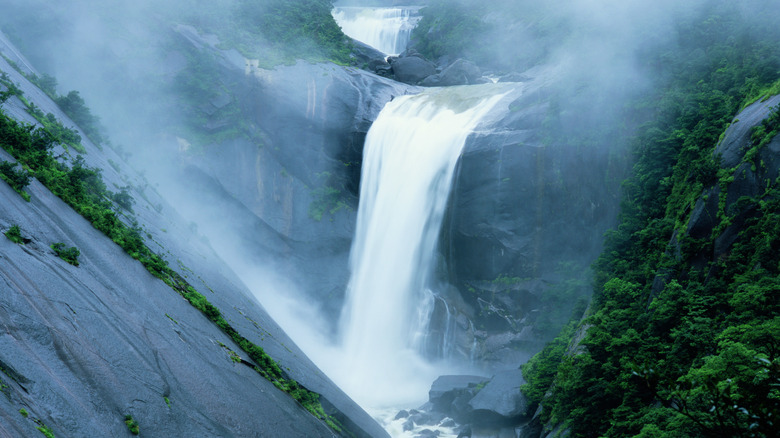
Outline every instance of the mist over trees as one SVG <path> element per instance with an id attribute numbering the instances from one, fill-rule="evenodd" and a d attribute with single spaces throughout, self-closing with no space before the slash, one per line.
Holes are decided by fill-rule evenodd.
<path id="1" fill-rule="evenodd" d="M 728 162 L 720 146 L 728 129 L 742 126 L 734 117 L 751 104 L 764 102 L 780 92 L 780 10 L 775 0 L 622 1 L 428 0 L 410 48 L 443 64 L 465 57 L 486 73 L 518 79 L 541 73 L 550 83 L 537 95 L 547 108 L 540 127 L 544 142 L 607 158 L 603 179 L 621 188 L 621 214 L 593 268 L 593 295 L 586 310 L 584 287 L 558 297 L 566 311 L 550 314 L 545 336 L 563 330 L 522 369 L 528 383 L 522 389 L 537 430 L 580 437 L 771 437 L 780 429 L 780 198 L 776 165 L 765 152 L 777 146 L 780 118 L 777 105 L 749 132 L 744 154 Z M 329 0 L 290 0 L 72 1 L 77 9 L 46 0 L 4 0 L 0 26 L 44 74 L 37 83 L 96 144 L 107 140 L 99 121 L 154 172 L 165 173 L 179 152 L 156 146 L 187 137 L 191 156 L 224 147 L 236 138 L 270 149 L 267 136 L 247 114 L 247 105 L 234 97 L 242 73 L 224 74 L 220 64 L 228 61 L 199 55 L 197 47 L 206 40 L 188 41 L 186 27 L 216 37 L 215 47 L 270 68 L 303 60 L 358 67 L 352 44 L 331 18 Z M 146 247 L 140 230 L 120 222 L 115 204 L 130 212 L 134 204 L 127 192 L 109 193 L 96 170 L 76 160 L 70 168 L 57 163 L 50 152 L 56 142 L 80 144 L 78 133 L 38 113 L 43 129 L 28 129 L 4 117 L 0 121 L 7 136 L 24 134 L 24 150 L 3 146 L 28 167 L 0 162 L 0 176 L 21 194 L 34 175 L 161 278 L 176 278 L 166 263 Z M 202 296 L 182 283 L 179 291 L 211 320 L 230 328 L 238 343 L 243 339 Z M 274 380 L 320 415 L 316 397 L 275 369 Z M 327 194 L 337 206 L 342 192 L 327 185 L 311 192 Z M 270 361 L 247 343 L 247 353 Z M 749 176 L 761 187 L 738 185 Z M 323 218 L 324 206 L 312 216 Z"/>

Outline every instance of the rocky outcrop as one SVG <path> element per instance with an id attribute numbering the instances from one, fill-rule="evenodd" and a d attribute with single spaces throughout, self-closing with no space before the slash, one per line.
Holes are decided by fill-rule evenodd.
<path id="1" fill-rule="evenodd" d="M 731 171 L 729 184 L 722 186 L 718 184 L 704 188 L 702 195 L 697 200 L 690 215 L 686 232 L 691 237 L 698 239 L 714 238 L 713 250 L 695 255 L 692 263 L 700 268 L 706 268 L 711 261 L 716 260 L 726 253 L 739 238 L 740 233 L 748 220 L 757 214 L 758 208 L 754 202 L 744 202 L 745 199 L 759 199 L 767 188 L 775 184 L 780 173 L 780 136 L 776 136 L 764 146 L 747 156 L 755 146 L 751 140 L 752 129 L 760 124 L 775 111 L 780 103 L 780 94 L 758 102 L 749 106 L 739 113 L 725 133 L 722 140 L 715 149 L 714 153 L 720 159 L 721 167 Z M 731 217 L 729 223 L 719 235 L 713 236 L 713 232 L 721 222 L 721 217 Z M 672 240 L 672 247 L 679 245 L 676 235 Z M 725 195 L 721 192 L 724 186 L 727 190 Z M 660 282 L 658 289 L 662 288 L 663 282 Z"/>
<path id="2" fill-rule="evenodd" d="M 554 143 L 542 136 L 540 127 L 547 123 L 550 106 L 550 81 L 555 81 L 553 73 L 539 70 L 525 73 L 526 81 L 517 85 L 523 92 L 468 140 L 459 163 L 440 245 L 441 256 L 448 261 L 446 276 L 450 284 L 455 285 L 467 306 L 459 310 L 470 319 L 470 336 L 462 336 L 464 350 L 476 345 L 470 353 L 499 369 L 521 363 L 555 335 L 561 321 L 570 317 L 577 298 L 556 302 L 556 296 L 583 297 L 590 293 L 586 269 L 600 252 L 603 234 L 616 220 L 620 196 L 619 178 L 605 178 L 604 174 L 621 175 L 626 167 L 607 146 L 586 149 L 574 144 Z"/>
<path id="3" fill-rule="evenodd" d="M 499 372 L 467 403 L 472 410 L 471 416 L 476 424 L 488 424 L 503 425 L 510 424 L 526 413 L 527 402 L 520 390 L 520 386 L 525 383 L 521 371 L 519 369 Z"/>
<path id="4" fill-rule="evenodd" d="M 450 62 L 445 59 L 440 60 L 438 64 L 430 61 L 414 50 L 410 49 L 398 56 L 391 56 L 386 61 L 374 59 L 366 63 L 367 69 L 380 75 L 392 78 L 403 83 L 428 87 L 433 87 L 476 84 L 487 82 L 482 76 L 482 72 L 478 66 L 468 60 L 460 59 Z"/>
<path id="5" fill-rule="evenodd" d="M 464 59 L 459 59 L 454 62 L 445 68 L 439 73 L 428 76 L 419 83 L 423 86 L 443 86 L 466 85 L 481 83 L 482 75 L 481 70 L 473 63 Z"/>
<path id="6" fill-rule="evenodd" d="M 394 57 L 389 58 L 389 62 L 392 68 L 395 79 L 401 82 L 409 84 L 418 84 L 428 77 L 436 74 L 436 65 L 420 56 L 412 56 Z"/>
<path id="7" fill-rule="evenodd" d="M 461 375 L 445 375 L 437 378 L 432 384 L 429 393 L 429 402 L 432 406 L 432 410 L 446 414 L 451 417 L 455 418 L 463 416 L 466 412 L 458 412 L 465 408 L 469 400 L 473 397 L 478 385 L 485 383 L 487 379 L 481 376 Z"/>
<path id="8" fill-rule="evenodd" d="M 32 199 L 28 204 L 5 183 L 0 183 L 0 232 L 18 224 L 28 242 L 20 246 L 0 235 L 0 319 L 4 334 L 0 339 L 0 363 L 4 371 L 0 401 L 0 436 L 35 436 L 44 425 L 57 436 L 120 436 L 128 433 L 124 416 L 131 415 L 138 423 L 143 436 L 336 436 L 340 434 L 306 411 L 302 406 L 254 371 L 252 362 L 228 336 L 172 290 L 35 180 L 27 189 Z M 129 186 L 135 201 L 136 220 L 152 250 L 161 255 L 204 296 L 241 335 L 262 348 L 279 363 L 286 375 L 318 394 L 326 413 L 339 420 L 348 433 L 364 436 L 387 436 L 380 426 L 318 370 L 263 309 L 187 218 L 182 218 L 155 189 L 124 164 L 124 160 L 112 148 L 94 146 L 83 134 L 86 165 L 99 168 L 108 187 Z M 39 90 L 0 58 L 0 67 L 36 106 L 73 127 L 73 123 Z M 80 249 L 80 266 L 74 267 L 55 257 L 48 245 L 59 241 Z M 3 36 L 1 51 L 29 73 L 36 73 Z M 5 112 L 32 123 L 20 100 L 13 98 L 2 107 Z M 285 251 L 290 242 L 269 227 L 265 231 L 276 251 Z M 0 151 L 0 159 L 11 160 L 5 152 Z M 66 150 L 56 151 L 66 158 Z"/>
<path id="9" fill-rule="evenodd" d="M 181 26 L 176 29 L 189 47 L 177 47 L 178 51 L 199 49 L 203 56 L 215 58 L 220 66 L 219 77 L 235 78 L 221 92 L 237 106 L 250 129 L 249 136 L 229 140 L 205 150 L 202 155 L 185 153 L 178 157 L 186 162 L 181 175 L 214 201 L 195 204 L 184 202 L 176 207 L 188 211 L 210 238 L 231 241 L 224 247 L 257 265 L 263 265 L 288 278 L 334 321 L 338 318 L 348 276 L 348 258 L 354 227 L 364 139 L 371 124 L 387 101 L 401 95 L 416 92 L 415 88 L 356 69 L 324 63 L 314 64 L 304 62 L 268 69 L 209 44 L 209 39 L 189 27 Z M 235 117 L 231 114 L 211 116 L 213 124 L 223 123 L 220 117 Z M 226 202 L 235 214 L 225 218 Z M 187 199 L 185 192 L 173 199 Z M 268 225 L 276 232 L 268 233 Z M 285 245 L 272 244 L 281 240 Z"/>
<path id="10" fill-rule="evenodd" d="M 481 436 L 514 436 L 524 429 L 518 426 L 529 422 L 526 417 L 527 401 L 519 389 L 524 382 L 520 369 L 512 369 L 499 372 L 489 379 L 484 377 L 467 375 L 442 375 L 434 381 L 429 392 L 429 401 L 419 409 L 399 412 L 395 419 L 405 419 L 404 430 L 411 430 L 415 427 L 435 426 L 451 429 L 459 436 L 470 436 L 474 434 Z"/>

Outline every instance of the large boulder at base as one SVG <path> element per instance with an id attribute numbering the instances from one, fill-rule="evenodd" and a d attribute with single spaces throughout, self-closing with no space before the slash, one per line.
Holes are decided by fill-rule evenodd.
<path id="1" fill-rule="evenodd" d="M 473 422 L 477 424 L 498 424 L 510 422 L 524 414 L 528 404 L 526 399 L 520 391 L 520 386 L 525 383 L 520 369 L 498 372 L 469 402 L 469 406 L 473 409 L 472 416 Z"/>
<path id="2" fill-rule="evenodd" d="M 488 379 L 482 376 L 468 375 L 445 375 L 437 378 L 433 383 L 429 392 L 429 401 L 433 407 L 432 410 L 450 415 L 452 410 L 452 406 L 457 399 L 466 396 L 465 401 L 470 400 L 473 396 L 474 391 L 478 384 L 488 381 Z"/>
<path id="3" fill-rule="evenodd" d="M 436 74 L 436 66 L 432 62 L 416 56 L 407 56 L 409 57 L 390 58 L 394 74 L 396 80 L 404 83 L 413 84 L 417 84 L 429 76 Z"/>

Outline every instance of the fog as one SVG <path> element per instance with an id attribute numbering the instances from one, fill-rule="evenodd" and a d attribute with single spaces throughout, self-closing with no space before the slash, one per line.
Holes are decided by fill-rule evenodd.
<path id="1" fill-rule="evenodd" d="M 273 201 L 226 186 L 222 205 L 202 192 L 204 186 L 187 179 L 198 169 L 208 177 L 233 161 L 217 162 L 232 150 L 254 146 L 267 148 L 255 158 L 275 156 L 272 147 L 284 148 L 286 144 L 268 142 L 267 128 L 257 123 L 270 108 L 257 106 L 253 115 L 246 106 L 237 106 L 234 114 L 219 118 L 220 126 L 192 133 L 198 117 L 230 107 L 216 104 L 241 76 L 229 77 L 208 86 L 215 94 L 185 95 L 199 85 L 192 74 L 199 62 L 192 58 L 200 41 L 190 45 L 191 52 L 173 47 L 181 43 L 184 33 L 176 32 L 177 26 L 193 26 L 202 33 L 213 34 L 217 49 L 253 41 L 247 52 L 274 57 L 272 43 L 251 32 L 246 23 L 236 24 L 236 40 L 218 42 L 223 30 L 243 20 L 238 0 L 123 1 L 73 0 L 0 0 L 4 12 L 0 25 L 38 69 L 57 78 L 61 95 L 77 89 L 101 120 L 113 146 L 124 151 L 129 163 L 146 177 L 209 242 L 302 349 L 338 382 L 347 382 L 350 376 L 338 375 L 345 360 L 337 346 L 337 317 L 344 292 L 314 299 L 317 294 L 302 257 L 295 253 L 317 239 L 294 234 L 308 218 L 286 219 L 301 214 L 294 199 L 288 202 L 290 211 L 281 212 L 287 195 L 312 203 L 315 177 L 277 163 L 255 166 L 291 174 L 290 180 L 276 178 Z M 680 21 L 706 9 L 710 1 L 564 0 L 545 2 L 502 0 L 489 3 L 488 25 L 481 37 L 464 47 L 463 55 L 481 53 L 475 58 L 496 73 L 544 74 L 545 94 L 552 97 L 562 131 L 557 133 L 576 144 L 579 131 L 589 130 L 588 144 L 593 154 L 614 154 L 629 163 L 626 134 L 644 120 L 640 118 L 614 127 L 609 123 L 622 119 L 628 102 L 650 91 L 658 79 L 654 66 L 646 64 L 642 54 L 651 49 L 673 44 Z M 430 382 L 441 371 L 478 371 L 446 365 L 435 366 L 413 379 L 407 375 L 390 378 L 359 402 L 376 407 L 382 404 L 393 405 L 419 395 L 419 380 Z M 341 270 L 332 275 L 346 284 L 346 259 L 343 235 L 353 231 L 354 212 L 342 210 L 320 221 L 310 232 L 313 236 L 330 227 L 342 247 L 329 263 Z M 344 172 L 342 163 L 325 161 L 318 166 L 316 174 Z M 739 2 L 744 13 L 760 10 L 771 2 Z M 262 2 L 252 2 L 252 15 L 263 15 Z M 409 395 L 396 382 L 414 382 Z M 204 66 L 217 66 L 225 60 L 203 59 Z M 234 129 L 240 134 L 223 141 L 219 136 Z M 313 47 L 312 41 L 294 41 L 300 48 Z M 474 7 L 485 2 L 460 0 L 465 6 Z M 243 181 L 239 170 L 225 180 Z M 318 246 L 316 253 L 328 258 L 329 251 Z M 522 21 L 524 7 L 532 20 Z M 291 103 L 277 100 L 273 105 L 283 107 Z M 269 187 L 258 188 L 256 193 L 268 193 Z M 303 90 L 315 81 L 300 83 Z M 399 361 L 417 361 L 416 355 Z M 233 119 L 235 126 L 224 124 Z"/>

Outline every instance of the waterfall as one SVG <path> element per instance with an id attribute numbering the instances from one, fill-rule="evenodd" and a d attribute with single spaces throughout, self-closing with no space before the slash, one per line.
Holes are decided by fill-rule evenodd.
<path id="1" fill-rule="evenodd" d="M 350 258 L 351 276 L 340 323 L 344 360 L 342 372 L 347 376 L 340 382 L 351 396 L 364 403 L 372 394 L 388 404 L 410 401 L 403 385 L 408 384 L 416 396 L 424 395 L 434 376 L 423 375 L 419 367 L 425 367 L 418 353 L 423 344 L 434 303 L 433 291 L 428 290 L 437 241 L 450 190 L 455 167 L 467 137 L 507 91 L 507 87 L 491 85 L 428 89 L 420 95 L 399 97 L 387 104 L 369 130 L 365 143 L 357 227 Z"/>
<path id="2" fill-rule="evenodd" d="M 397 55 L 405 50 L 411 35 L 411 32 L 421 18 L 415 15 L 419 8 L 404 7 L 390 8 L 346 7 L 335 7 L 332 12 L 333 17 L 346 35 L 373 47 L 388 55 Z"/>

